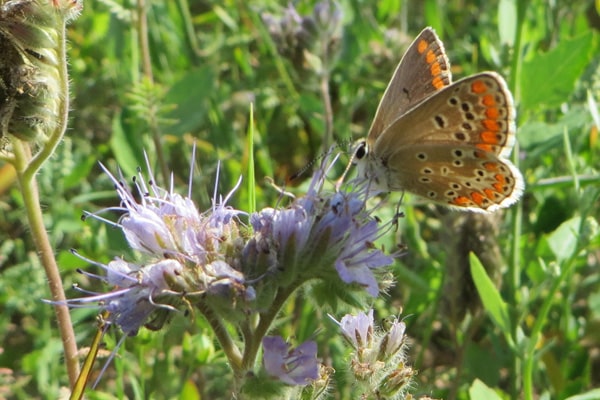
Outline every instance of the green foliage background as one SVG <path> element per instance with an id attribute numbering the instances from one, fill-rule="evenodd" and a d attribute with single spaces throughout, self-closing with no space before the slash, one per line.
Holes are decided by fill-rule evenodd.
<path id="1" fill-rule="evenodd" d="M 335 139 L 342 144 L 365 135 L 379 99 L 406 46 L 424 26 L 433 26 L 446 45 L 455 79 L 483 70 L 495 70 L 506 76 L 518 106 L 518 149 L 515 155 L 528 186 L 520 204 L 487 222 L 471 215 L 451 213 L 407 195 L 400 209 L 405 213 L 395 237 L 385 238 L 388 247 L 401 242 L 409 253 L 394 265 L 397 286 L 375 302 L 378 319 L 403 312 L 412 344 L 410 361 L 418 372 L 414 392 L 438 398 L 520 398 L 527 387 L 540 398 L 562 399 L 578 394 L 599 399 L 600 375 L 600 238 L 598 231 L 600 180 L 599 106 L 600 96 L 599 5 L 587 0 L 528 1 L 386 0 L 377 2 L 340 0 L 344 27 L 338 56 L 329 61 Z M 69 26 L 72 106 L 70 129 L 63 144 L 39 177 L 47 227 L 56 249 L 66 287 L 75 282 L 88 289 L 107 290 L 76 273 L 76 268 L 91 268 L 68 252 L 71 247 L 101 263 L 129 253 L 121 233 L 99 222 L 79 219 L 83 210 L 94 211 L 116 204 L 116 196 L 98 161 L 133 177 L 146 149 L 159 182 L 168 182 L 165 172 L 174 171 L 174 185 L 187 194 L 192 143 L 197 141 L 197 166 L 193 176 L 193 196 L 201 210 L 210 206 L 218 160 L 222 161 L 218 191 L 226 194 L 249 168 L 246 135 L 253 102 L 255 126 L 254 152 L 257 207 L 275 206 L 278 194 L 261 180 L 268 175 L 281 184 L 321 154 L 324 125 L 323 99 L 318 77 L 308 64 L 294 63 L 279 54 L 260 16 L 263 11 L 281 15 L 284 5 L 273 1 L 147 1 L 147 33 L 139 22 L 138 3 L 132 0 L 87 1 L 82 15 Z M 57 398 L 67 385 L 52 308 L 39 300 L 50 296 L 28 232 L 18 188 L 10 183 L 10 169 L 4 164 L 0 201 L 0 398 Z M 143 331 L 129 340 L 91 398 L 227 398 L 228 367 L 202 320 L 180 314 L 162 332 Z M 337 370 L 335 384 L 340 399 L 353 399 L 351 385 L 345 380 L 346 356 L 337 328 L 326 316 L 327 311 L 339 318 L 348 308 L 321 310 L 316 296 L 300 295 L 287 306 L 277 329 L 283 336 L 302 341 L 314 335 L 319 344 L 320 356 Z M 86 346 L 95 332 L 95 310 L 73 310 L 79 346 Z M 474 285 L 465 252 L 467 240 L 475 240 L 474 248 L 485 270 L 473 259 Z M 378 213 L 383 221 L 392 218 L 399 197 L 393 195 Z M 247 188 L 240 189 L 232 203 L 243 210 L 249 204 Z M 313 1 L 294 2 L 301 15 L 313 13 Z M 147 38 L 151 58 L 144 61 L 140 38 Z M 112 349 L 118 336 L 106 335 L 107 349 Z M 302 186 L 309 172 L 287 185 Z"/>

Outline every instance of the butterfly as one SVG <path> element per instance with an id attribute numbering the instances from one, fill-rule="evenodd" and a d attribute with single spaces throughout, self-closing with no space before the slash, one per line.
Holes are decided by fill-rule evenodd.
<path id="1" fill-rule="evenodd" d="M 433 29 L 428 27 L 423 30 L 411 44 L 399 63 L 383 95 L 366 139 L 359 140 L 354 148 L 353 163 L 357 165 L 357 180 L 367 180 L 370 190 L 382 192 L 407 191 L 456 209 L 480 212 L 492 212 L 511 205 L 518 201 L 524 191 L 524 181 L 521 173 L 508 159 L 515 142 L 515 111 L 513 99 L 504 79 L 496 72 L 481 72 L 452 83 L 449 61 L 445 53 L 443 44 Z"/>

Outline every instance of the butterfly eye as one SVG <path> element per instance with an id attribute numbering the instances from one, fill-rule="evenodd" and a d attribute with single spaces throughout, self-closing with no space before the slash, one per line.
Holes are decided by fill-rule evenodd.
<path id="1" fill-rule="evenodd" d="M 361 159 L 365 157 L 368 151 L 366 142 L 361 142 L 357 147 L 354 155 L 356 159 L 360 160 Z"/>

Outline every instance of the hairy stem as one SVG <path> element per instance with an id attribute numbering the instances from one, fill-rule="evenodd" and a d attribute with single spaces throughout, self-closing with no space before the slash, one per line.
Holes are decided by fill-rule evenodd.
<path id="1" fill-rule="evenodd" d="M 232 337 L 227 330 L 222 318 L 217 315 L 211 307 L 201 301 L 195 304 L 202 314 L 210 324 L 216 337 L 228 360 L 235 375 L 238 375 L 242 365 L 242 356 L 240 351 L 233 341 Z"/>
<path id="2" fill-rule="evenodd" d="M 66 300 L 59 271 L 51 244 L 44 225 L 40 203 L 37 181 L 35 175 L 53 153 L 63 137 L 66 130 L 69 110 L 69 100 L 68 73 L 66 55 L 66 33 L 65 22 L 58 30 L 59 36 L 57 52 L 60 62 L 58 66 L 60 81 L 60 105 L 56 128 L 50 135 L 47 140 L 37 153 L 32 157 L 30 145 L 14 138 L 12 144 L 14 155 L 13 164 L 17 172 L 17 176 L 26 210 L 29 225 L 35 246 L 46 274 L 53 301 L 62 302 Z M 55 311 L 65 355 L 65 361 L 71 387 L 75 384 L 79 371 L 76 341 L 67 305 L 55 305 Z"/>
<path id="3" fill-rule="evenodd" d="M 53 301 L 64 303 L 66 299 L 61 278 L 52 247 L 44 223 L 39 198 L 38 186 L 34 175 L 26 175 L 27 170 L 26 166 L 31 160 L 31 151 L 28 144 L 15 139 L 12 141 L 18 180 L 23 198 L 29 226 L 38 255 L 44 268 Z M 79 365 L 77 355 L 77 348 L 68 307 L 64 305 L 54 305 L 55 311 L 65 355 L 65 361 L 71 387 L 75 385 L 79 371 Z"/>
<path id="4" fill-rule="evenodd" d="M 242 363 L 242 372 L 252 368 L 254 364 L 263 338 L 267 333 L 271 326 L 273 321 L 276 317 L 283 306 L 295 290 L 303 283 L 299 281 L 283 289 L 279 290 L 270 308 L 264 314 L 260 313 L 260 320 L 256 328 L 251 335 L 247 335 Z"/>

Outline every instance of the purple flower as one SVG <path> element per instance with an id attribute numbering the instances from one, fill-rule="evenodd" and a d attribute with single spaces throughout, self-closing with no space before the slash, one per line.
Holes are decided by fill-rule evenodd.
<path id="1" fill-rule="evenodd" d="M 201 265 L 223 258 L 222 243 L 227 243 L 227 239 L 236 239 L 238 232 L 235 217 L 244 213 L 225 205 L 231 194 L 218 203 L 215 197 L 212 211 L 200 214 L 191 199 L 158 187 L 151 175 L 150 188 L 145 185 L 143 175 L 135 181 L 140 199 L 139 203 L 130 189 L 103 167 L 105 171 L 113 181 L 118 194 L 121 199 L 121 206 L 110 210 L 125 212 L 116 225 L 122 229 L 131 247 L 146 254 L 162 257 L 166 256 L 189 261 Z"/>
<path id="2" fill-rule="evenodd" d="M 378 359 L 383 360 L 387 360 L 397 355 L 405 342 L 405 338 L 406 324 L 402 321 L 394 319 L 391 323 L 391 325 L 381 340 Z"/>
<path id="3" fill-rule="evenodd" d="M 173 311 L 185 308 L 191 311 L 195 308 L 209 320 L 232 365 L 251 365 L 258 350 L 255 346 L 253 355 L 238 348 L 229 337 L 229 331 L 253 332 L 248 326 L 258 320 L 262 327 L 269 327 L 284 302 L 300 287 L 311 280 L 336 284 L 343 290 L 365 290 L 374 297 L 379 294 L 378 269 L 393 262 L 393 257 L 387 256 L 373 244 L 392 224 L 381 226 L 366 207 L 367 191 L 363 188 L 345 187 L 343 191 L 325 190 L 327 172 L 336 161 L 327 156 L 310 182 L 306 195 L 295 200 L 285 209 L 265 208 L 249 216 L 249 227 L 239 220 L 246 214 L 226 205 L 233 191 L 223 199 L 214 195 L 212 208 L 203 212 L 198 211 L 190 197 L 181 195 L 159 187 L 152 176 L 146 181 L 141 174 L 136 177 L 134 191 L 104 169 L 113 182 L 121 201 L 119 206 L 103 210 L 122 213 L 116 223 L 108 220 L 96 213 L 87 215 L 122 229 L 129 245 L 141 254 L 143 261 L 131 262 L 118 258 L 105 265 L 86 260 L 101 267 L 105 272 L 103 276 L 86 274 L 111 286 L 109 293 L 87 293 L 87 297 L 68 300 L 67 305 L 74 307 L 98 306 L 102 311 L 106 322 L 120 327 L 127 336 L 135 335 L 142 326 L 160 330 Z M 320 377 L 316 343 L 309 341 L 293 349 L 279 337 L 262 338 L 265 371 L 288 385 L 306 385 Z M 356 317 L 345 316 L 340 324 L 348 340 L 359 350 L 373 345 L 373 315 L 372 310 L 368 316 L 363 313 Z M 379 364 L 369 364 L 370 358 L 353 363 L 352 370 L 362 368 L 364 377 L 372 376 Z M 378 353 L 369 349 L 369 356 Z M 263 336 L 249 339 L 259 341 Z M 250 357 L 249 364 L 242 357 Z"/>
<path id="4" fill-rule="evenodd" d="M 395 258 L 386 255 L 372 244 L 387 230 L 385 225 L 382 229 L 366 208 L 366 190 L 339 192 L 329 192 L 324 189 L 326 173 L 336 160 L 331 163 L 327 157 L 315 174 L 310 184 L 306 195 L 296 200 L 287 208 L 278 210 L 269 208 L 251 215 L 250 221 L 255 233 L 254 238 L 246 245 L 247 263 L 264 264 L 250 267 L 257 271 L 279 271 L 278 282 L 283 286 L 318 278 L 325 280 L 338 279 L 345 283 L 355 283 L 362 287 L 372 296 L 378 296 L 379 287 L 375 274 L 376 269 L 391 264 Z"/>
<path id="5" fill-rule="evenodd" d="M 406 363 L 404 347 L 405 341 L 404 336 L 406 328 L 404 322 L 394 319 L 386 325 L 383 330 L 374 328 L 373 311 L 372 308 L 366 315 L 363 311 L 355 315 L 345 315 L 338 324 L 345 338 L 354 350 L 351 356 L 349 369 L 353 374 L 357 382 L 361 382 L 375 393 L 383 394 L 390 398 L 408 389 L 414 372 Z"/>
<path id="6" fill-rule="evenodd" d="M 82 307 L 88 307 L 92 304 L 100 304 L 100 308 L 111 313 L 105 322 L 118 325 L 126 335 L 131 336 L 136 335 L 140 327 L 146 323 L 153 312 L 173 310 L 174 306 L 168 303 L 178 304 L 180 296 L 173 296 L 172 287 L 182 283 L 180 281 L 184 266 L 175 260 L 163 260 L 157 263 L 143 266 L 126 262 L 118 257 L 106 265 L 94 263 L 106 270 L 106 277 L 85 273 L 89 276 L 101 279 L 113 287 L 112 291 L 105 293 L 86 293 L 92 296 L 70 299 L 66 302 L 71 308 Z"/>
<path id="7" fill-rule="evenodd" d="M 86 260 L 103 268 L 107 276 L 87 275 L 103 280 L 113 288 L 109 293 L 94 293 L 90 296 L 68 300 L 67 304 L 71 306 L 87 306 L 98 303 L 101 309 L 110 312 L 107 322 L 118 325 L 128 335 L 135 335 L 141 326 L 157 329 L 161 328 L 167 318 L 168 313 L 184 306 L 190 307 L 190 302 L 181 299 L 204 294 L 202 300 L 216 307 L 226 305 L 231 310 L 240 302 L 235 299 L 240 298 L 245 303 L 254 300 L 254 289 L 247 285 L 244 274 L 239 270 L 239 255 L 241 248 L 237 216 L 243 213 L 225 205 L 231 194 L 217 202 L 216 195 L 211 210 L 200 213 L 189 198 L 157 186 L 151 172 L 148 187 L 141 175 L 135 180 L 139 201 L 122 181 L 118 180 L 103 167 L 114 183 L 122 204 L 103 211 L 116 211 L 124 213 L 117 223 L 101 218 L 98 213 L 86 215 L 103 221 L 122 229 L 128 242 L 132 248 L 141 252 L 150 260 L 145 263 L 129 263 L 119 258 L 105 265 Z"/>
<path id="8" fill-rule="evenodd" d="M 305 342 L 296 348 L 290 350 L 290 346 L 280 336 L 268 336 L 263 338 L 262 342 L 263 346 L 263 361 L 265 369 L 270 376 L 277 378 L 281 381 L 290 385 L 306 385 L 319 378 L 319 363 L 316 357 L 317 353 L 317 344 L 313 341 L 309 341 Z"/>
<path id="9" fill-rule="evenodd" d="M 354 348 L 356 350 L 362 350 L 371 346 L 373 339 L 374 324 L 373 317 L 373 310 L 371 309 L 368 314 L 360 312 L 356 316 L 348 314 L 343 317 L 339 323 L 339 325 L 342 330 L 343 335 Z"/>

